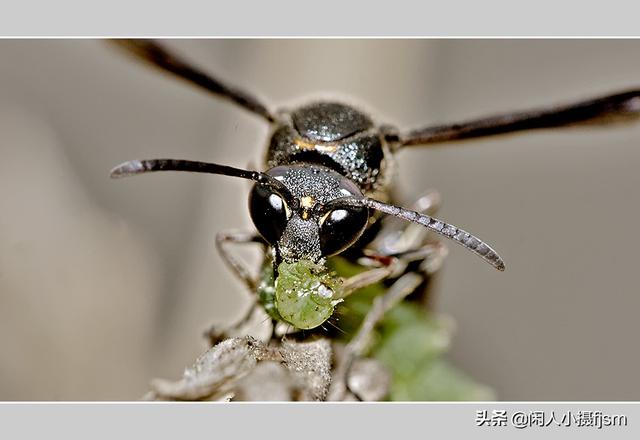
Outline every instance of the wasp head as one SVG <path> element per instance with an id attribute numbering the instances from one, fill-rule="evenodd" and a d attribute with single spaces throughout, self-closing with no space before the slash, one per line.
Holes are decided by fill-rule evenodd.
<path id="1" fill-rule="evenodd" d="M 258 231 L 274 249 L 276 263 L 284 261 L 290 264 L 304 259 L 318 264 L 326 257 L 339 253 L 353 244 L 362 234 L 368 224 L 369 214 L 368 207 L 356 205 L 339 205 L 338 201 L 349 198 L 362 198 L 362 193 L 354 183 L 328 168 L 316 165 L 302 165 L 276 166 L 265 173 L 283 185 L 276 187 L 256 184 L 251 192 L 249 200 L 250 215 Z"/>

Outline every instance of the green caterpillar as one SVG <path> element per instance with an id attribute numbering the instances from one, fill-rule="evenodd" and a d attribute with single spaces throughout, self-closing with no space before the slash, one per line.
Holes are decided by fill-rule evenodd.
<path id="1" fill-rule="evenodd" d="M 452 330 L 446 319 L 437 317 L 416 303 L 403 301 L 388 312 L 374 333 L 368 355 L 377 359 L 389 370 L 392 376 L 392 383 L 388 399 L 400 401 L 457 400 L 492 400 L 495 396 L 491 389 L 474 381 L 444 358 L 451 339 Z M 343 298 L 340 279 L 351 277 L 364 269 L 341 257 L 331 257 L 325 267 L 303 260 L 293 263 L 281 263 L 278 267 L 278 278 L 275 282 L 271 261 L 265 261 L 262 273 L 262 282 L 258 290 L 260 300 L 269 316 L 274 319 L 286 322 L 300 329 L 313 329 L 328 320 L 342 331 L 334 336 L 346 344 L 356 331 L 370 308 L 374 298 L 385 293 L 386 287 L 380 282 L 358 290 Z"/>

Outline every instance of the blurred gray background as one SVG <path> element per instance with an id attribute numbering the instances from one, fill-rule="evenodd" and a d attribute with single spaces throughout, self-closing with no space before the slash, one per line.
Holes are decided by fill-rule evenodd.
<path id="1" fill-rule="evenodd" d="M 215 161 L 237 166 L 259 164 L 269 128 L 256 117 L 133 61 L 101 40 L 1 40 L 0 49 L 0 400 L 138 399 L 152 377 L 175 378 L 206 346 L 201 334 L 212 323 L 229 322 L 241 314 L 249 296 L 223 266 L 212 244 L 215 231 L 252 228 L 246 208 L 247 183 L 230 178 L 170 173 L 116 181 L 108 179 L 109 168 L 124 160 L 149 157 L 173 157 Z M 506 259 L 507 271 L 499 273 L 454 244 L 436 287 L 435 309 L 456 319 L 457 329 L 450 357 L 474 378 L 493 387 L 502 400 L 623 400 L 640 398 L 638 251 L 640 132 L 639 125 L 535 133 L 434 148 L 407 149 L 399 155 L 398 189 L 407 204 L 429 188 L 439 189 L 445 201 L 439 217 L 486 238 Z M 640 85 L 640 40 L 179 40 L 166 43 L 202 67 L 257 94 L 275 107 L 296 105 L 310 98 L 341 97 L 370 111 L 376 119 L 406 128 L 585 98 Z"/>

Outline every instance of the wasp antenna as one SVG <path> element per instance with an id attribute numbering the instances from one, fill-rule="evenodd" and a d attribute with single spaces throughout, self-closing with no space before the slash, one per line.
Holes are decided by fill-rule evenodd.
<path id="1" fill-rule="evenodd" d="M 111 170 L 110 174 L 112 178 L 118 178 L 140 174 L 148 172 L 165 171 L 178 171 L 202 173 L 226 175 L 258 181 L 263 179 L 263 173 L 236 168 L 224 165 L 197 161 L 174 159 L 150 159 L 146 160 L 134 160 L 122 163 Z"/>
<path id="2" fill-rule="evenodd" d="M 223 175 L 242 178 L 254 181 L 269 188 L 282 196 L 289 203 L 294 203 L 295 199 L 283 183 L 268 174 L 256 171 L 246 170 L 229 166 L 212 163 L 196 161 L 176 159 L 147 159 L 145 160 L 134 160 L 125 162 L 113 168 L 110 173 L 110 178 L 120 178 L 149 172 L 168 171 L 176 171 L 202 173 Z"/>
<path id="3" fill-rule="evenodd" d="M 396 206 L 387 204 L 373 199 L 364 198 L 359 200 L 359 203 L 368 207 L 405 220 L 420 224 L 456 242 L 474 253 L 500 271 L 504 271 L 505 265 L 502 259 L 493 248 L 483 241 L 471 234 L 461 229 L 430 216 Z"/>
<path id="4" fill-rule="evenodd" d="M 119 178 L 133 175 L 141 173 L 145 171 L 144 166 L 142 162 L 138 160 L 133 160 L 121 164 L 113 168 L 110 172 L 110 178 Z"/>

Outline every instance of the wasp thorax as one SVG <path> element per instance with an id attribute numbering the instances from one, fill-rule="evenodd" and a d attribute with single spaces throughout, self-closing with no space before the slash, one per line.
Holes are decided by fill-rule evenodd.
<path id="1" fill-rule="evenodd" d="M 373 123 L 369 117 L 355 108 L 345 104 L 334 102 L 315 102 L 296 109 L 291 116 L 295 127 L 300 134 L 306 138 L 315 141 L 326 142 L 337 141 L 359 132 L 365 131 L 373 127 Z"/>
<path id="2" fill-rule="evenodd" d="M 368 209 L 363 206 L 354 206 L 346 203 L 342 206 L 339 199 L 361 198 L 362 194 L 358 187 L 352 182 L 331 169 L 318 165 L 297 164 L 275 167 L 265 172 L 280 182 L 286 190 L 286 194 L 282 194 L 271 188 L 257 183 L 250 194 L 250 212 L 253 222 L 260 233 L 277 251 L 284 261 L 293 262 L 304 259 L 316 262 L 322 258 L 339 253 L 353 244 L 361 235 L 368 223 Z"/>

